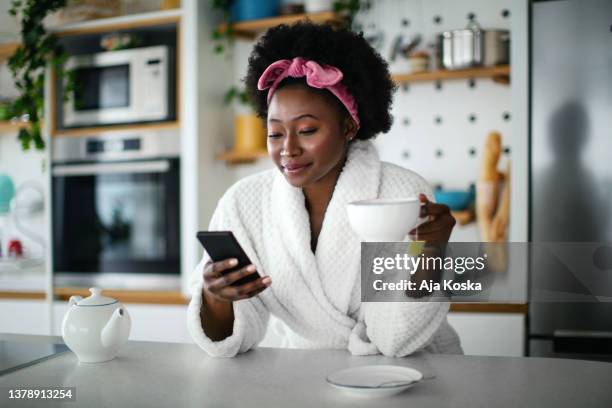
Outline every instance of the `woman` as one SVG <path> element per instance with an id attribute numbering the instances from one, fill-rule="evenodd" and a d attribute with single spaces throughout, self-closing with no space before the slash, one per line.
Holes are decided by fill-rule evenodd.
<path id="1" fill-rule="evenodd" d="M 377 133 L 389 131 L 392 121 L 389 113 L 394 87 L 384 61 L 361 36 L 347 30 L 335 30 L 327 26 L 301 23 L 270 29 L 254 48 L 249 60 L 246 84 L 258 115 L 267 121 L 268 150 L 276 168 L 241 180 L 229 189 L 219 202 L 210 224 L 210 230 L 232 230 L 254 265 L 223 275 L 224 271 L 236 265 L 230 259 L 212 264 L 206 254 L 194 272 L 193 295 L 189 308 L 188 325 L 195 342 L 212 356 L 232 356 L 256 346 L 264 336 L 271 313 L 288 326 L 292 346 L 307 348 L 344 348 L 357 355 L 381 353 L 390 356 L 404 356 L 421 349 L 437 352 L 461 353 L 458 337 L 447 321 L 448 303 L 360 303 L 360 240 L 347 224 L 346 205 L 350 201 L 378 197 L 419 196 L 424 203 L 422 214 L 430 219 L 408 234 L 429 242 L 447 242 L 455 222 L 447 208 L 431 202 L 431 189 L 423 179 L 413 172 L 379 160 L 376 150 L 370 141 Z M 256 281 L 236 287 L 230 284 L 256 270 L 262 276 Z"/>

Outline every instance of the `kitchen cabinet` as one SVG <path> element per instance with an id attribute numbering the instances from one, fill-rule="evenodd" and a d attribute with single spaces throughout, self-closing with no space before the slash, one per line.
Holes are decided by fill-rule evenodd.
<path id="1" fill-rule="evenodd" d="M 525 313 L 496 313 L 450 312 L 447 319 L 457 332 L 466 355 L 511 356 L 524 356 Z M 186 343 L 192 343 L 186 324 L 187 305 L 168 305 L 124 303 L 132 319 L 131 340 L 156 341 Z M 28 300 L 4 299 L 0 302 L 0 333 L 48 334 L 48 318 L 47 303 L 43 300 Z M 62 318 L 68 309 L 68 301 L 54 301 L 53 306 L 53 335 L 61 335 Z M 267 335 L 261 345 L 267 347 L 276 347 L 283 346 L 283 340 L 274 329 L 276 319 L 272 318 Z M 497 310 L 512 310 L 499 306 Z"/>
<path id="2" fill-rule="evenodd" d="M 129 340 L 152 341 L 182 343 L 191 343 L 192 341 L 187 329 L 186 316 L 187 310 L 187 306 L 181 305 L 157 305 L 131 304 L 124 304 L 130 315 L 132 324 Z M 53 309 L 53 335 L 61 335 L 61 325 L 63 317 L 68 309 L 68 302 L 54 302 Z"/>
<path id="3" fill-rule="evenodd" d="M 0 299 L 0 333 L 14 333 L 29 334 L 48 335 L 49 323 L 48 306 L 45 300 Z"/>
<path id="4" fill-rule="evenodd" d="M 453 326 L 459 335 L 465 355 L 495 356 L 510 356 L 517 357 L 525 355 L 525 314 L 519 313 L 475 313 L 453 312 L 448 315 L 449 323 Z"/>
<path id="5" fill-rule="evenodd" d="M 451 312 L 448 316 L 449 322 L 458 333 L 465 355 L 484 356 L 508 356 L 517 357 L 524 356 L 525 326 L 525 313 L 487 313 Z M 266 347 L 285 347 L 286 343 L 280 334 L 283 329 L 283 324 L 271 316 L 266 336 L 260 345 Z M 498 307 L 499 310 L 504 310 L 504 307 Z"/>

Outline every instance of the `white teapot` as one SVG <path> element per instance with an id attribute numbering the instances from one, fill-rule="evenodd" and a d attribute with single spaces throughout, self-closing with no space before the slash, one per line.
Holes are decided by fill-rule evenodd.
<path id="1" fill-rule="evenodd" d="M 62 335 L 65 343 L 77 356 L 80 361 L 86 363 L 94 363 L 112 360 L 116 355 L 121 347 L 128 339 L 131 326 L 131 319 L 125 307 L 115 299 L 107 297 L 101 295 L 101 289 L 95 287 L 89 289 L 91 293 L 90 297 L 72 296 L 69 300 L 70 307 L 64 318 L 62 324 Z"/>

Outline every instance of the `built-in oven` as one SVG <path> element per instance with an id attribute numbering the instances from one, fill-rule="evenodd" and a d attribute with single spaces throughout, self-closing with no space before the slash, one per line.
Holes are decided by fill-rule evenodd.
<path id="1" fill-rule="evenodd" d="M 100 285 L 106 288 L 175 289 L 180 288 L 180 210 L 179 136 L 177 131 L 159 131 L 155 132 L 124 133 L 91 137 L 57 137 L 53 142 L 52 192 L 53 272 L 56 286 L 82 286 Z"/>
<path id="2" fill-rule="evenodd" d="M 153 46 L 72 56 L 68 59 L 65 65 L 67 71 L 72 72 L 73 88 L 67 88 L 67 79 L 63 80 L 57 101 L 63 101 L 63 108 L 59 122 L 61 128 L 170 120 L 175 118 L 175 74 L 173 49 L 164 45 Z"/>

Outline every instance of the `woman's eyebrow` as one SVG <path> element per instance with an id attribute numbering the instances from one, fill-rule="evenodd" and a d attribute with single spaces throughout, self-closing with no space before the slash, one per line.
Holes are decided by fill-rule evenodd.
<path id="1" fill-rule="evenodd" d="M 296 121 L 300 119 L 307 117 L 313 118 L 318 120 L 319 119 L 317 116 L 310 114 L 303 114 L 299 115 L 290 119 L 290 121 Z M 272 117 L 268 119 L 268 122 L 283 122 L 279 119 L 275 118 Z"/>

